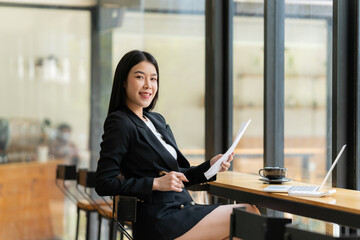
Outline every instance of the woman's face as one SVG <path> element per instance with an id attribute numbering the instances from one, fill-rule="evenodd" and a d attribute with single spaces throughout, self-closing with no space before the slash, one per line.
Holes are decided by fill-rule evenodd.
<path id="1" fill-rule="evenodd" d="M 154 65 L 146 61 L 142 61 L 130 69 L 126 82 L 125 81 L 124 86 L 126 93 L 126 101 L 127 105 L 131 110 L 137 114 L 142 114 L 143 108 L 148 107 L 151 103 L 156 94 L 158 86 L 157 79 L 158 75 Z"/>

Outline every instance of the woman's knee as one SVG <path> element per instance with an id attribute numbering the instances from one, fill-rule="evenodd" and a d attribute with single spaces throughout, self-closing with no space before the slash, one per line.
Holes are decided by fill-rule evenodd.
<path id="1" fill-rule="evenodd" d="M 246 211 L 256 214 L 259 214 L 260 216 L 260 212 L 256 206 L 254 205 L 243 203 L 245 204 L 235 204 L 239 207 L 245 207 L 246 209 Z"/>
<path id="2" fill-rule="evenodd" d="M 260 215 L 260 211 L 259 210 L 255 205 L 250 205 L 250 203 L 247 209 L 247 211 L 252 212 L 250 213 L 254 213 Z"/>

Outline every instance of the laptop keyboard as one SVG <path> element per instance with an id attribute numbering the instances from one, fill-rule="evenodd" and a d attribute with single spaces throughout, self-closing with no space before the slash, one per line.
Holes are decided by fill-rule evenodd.
<path id="1" fill-rule="evenodd" d="M 308 192 L 317 191 L 318 187 L 319 186 L 293 186 L 291 187 L 290 187 L 288 191 L 291 192 L 295 191 Z"/>

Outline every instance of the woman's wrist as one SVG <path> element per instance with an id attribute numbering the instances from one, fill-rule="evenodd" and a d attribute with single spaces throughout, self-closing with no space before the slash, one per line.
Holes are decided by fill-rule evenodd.
<path id="1" fill-rule="evenodd" d="M 152 190 L 157 190 L 158 188 L 158 181 L 156 177 L 155 179 L 154 177 L 153 182 Z"/>

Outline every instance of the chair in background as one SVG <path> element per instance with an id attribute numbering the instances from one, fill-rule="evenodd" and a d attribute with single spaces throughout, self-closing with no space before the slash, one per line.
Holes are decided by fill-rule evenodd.
<path id="1" fill-rule="evenodd" d="M 75 203 L 77 202 L 77 198 L 75 193 L 72 192 L 66 184 L 66 182 L 75 182 L 76 178 L 76 165 L 72 165 L 61 164 L 57 165 L 55 182 L 57 186 L 64 194 L 66 196 L 72 201 Z M 59 183 L 61 180 L 62 184 Z"/>
<path id="2" fill-rule="evenodd" d="M 137 203 L 138 199 L 136 197 L 124 196 L 115 196 L 114 198 L 113 217 L 117 225 L 117 226 L 121 233 L 121 240 L 123 240 L 123 238 L 124 234 L 129 240 L 133 240 L 132 236 L 127 231 L 132 229 L 132 223 L 136 222 L 136 217 Z"/>
<path id="3" fill-rule="evenodd" d="M 94 197 L 91 193 L 91 189 L 95 189 L 95 172 L 89 171 L 86 169 L 79 169 L 77 176 L 77 186 L 78 190 L 86 200 L 89 205 L 98 213 L 98 239 L 102 238 L 101 237 L 101 226 L 103 217 L 109 221 L 109 240 L 113 240 L 116 239 L 117 230 L 115 221 L 113 219 L 113 204 L 112 200 L 108 199 L 98 196 Z M 81 185 L 81 190 L 80 188 Z"/>
<path id="4" fill-rule="evenodd" d="M 77 217 L 76 232 L 75 239 L 77 240 L 79 236 L 80 215 L 80 211 L 84 211 L 86 214 L 86 228 L 85 239 L 88 240 L 90 236 L 90 214 L 97 211 L 95 207 L 88 200 L 84 198 L 79 196 L 78 190 L 76 189 L 72 191 L 65 183 L 74 183 L 76 186 L 77 174 L 76 169 L 76 165 L 68 165 L 62 164 L 57 166 L 56 179 L 56 184 L 59 188 L 77 207 Z M 59 184 L 60 181 L 62 181 L 62 185 Z"/>
<path id="5" fill-rule="evenodd" d="M 296 225 L 292 224 L 288 224 L 287 226 L 286 224 L 285 235 L 285 240 L 302 240 L 306 239 L 313 240 L 334 240 L 339 239 L 339 240 L 343 239 L 352 240 L 359 240 L 360 236 L 351 235 L 338 237 L 331 236 L 313 232 L 301 229 Z"/>
<path id="6" fill-rule="evenodd" d="M 230 220 L 230 240 L 236 237 L 246 240 L 280 240 L 284 238 L 285 228 L 285 224 L 291 223 L 291 219 L 263 216 L 247 212 L 245 208 L 241 207 L 242 208 L 234 208 Z"/>

